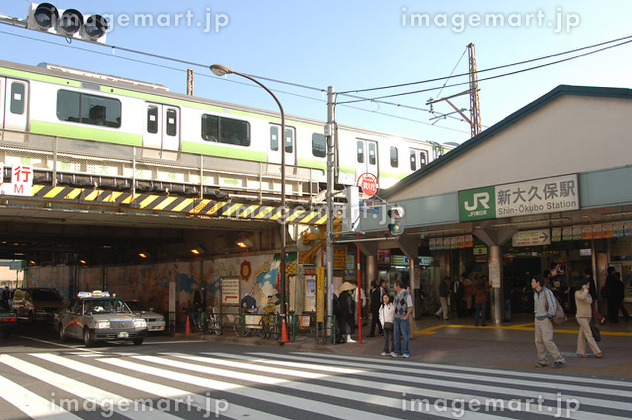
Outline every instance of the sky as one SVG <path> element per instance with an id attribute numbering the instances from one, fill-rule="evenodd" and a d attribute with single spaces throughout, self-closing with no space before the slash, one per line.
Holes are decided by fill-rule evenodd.
<path id="1" fill-rule="evenodd" d="M 487 72 L 483 70 L 560 53 L 632 35 L 629 19 L 632 14 L 632 3 L 628 0 L 490 1 L 359 0 L 310 2 L 278 0 L 133 1 L 51 0 L 58 9 L 76 8 L 85 15 L 96 13 L 106 16 L 111 23 L 105 45 L 97 45 L 6 25 L 0 25 L 0 59 L 33 65 L 45 62 L 165 85 L 172 91 L 186 93 L 186 68 L 194 68 L 195 96 L 275 111 L 278 106 L 265 91 L 235 74 L 223 78 L 212 75 L 207 66 L 218 63 L 258 78 L 279 97 L 286 114 L 327 120 L 326 90 L 332 85 L 337 93 L 336 123 L 431 141 L 462 143 L 470 138 L 470 125 L 444 101 L 428 105 L 429 100 L 456 95 L 469 89 L 467 75 L 389 89 L 363 90 L 417 82 L 468 73 L 467 44 L 474 43 L 479 77 L 480 116 L 484 130 L 561 84 L 631 88 L 632 82 L 632 43 L 580 58 L 504 77 L 487 78 L 570 57 L 577 53 Z M 0 4 L 0 15 L 27 18 L 30 0 L 3 0 Z M 449 99 L 469 117 L 469 95 Z M 400 96 L 379 99 L 374 98 L 395 94 Z M 357 97 L 368 99 L 356 103 Z"/>

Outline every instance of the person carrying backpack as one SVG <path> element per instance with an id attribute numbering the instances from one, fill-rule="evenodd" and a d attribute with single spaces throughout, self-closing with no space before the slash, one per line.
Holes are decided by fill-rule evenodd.
<path id="1" fill-rule="evenodd" d="M 534 291 L 535 341 L 538 357 L 538 361 L 535 367 L 544 367 L 549 365 L 546 358 L 546 352 L 550 353 L 555 361 L 552 368 L 562 368 L 565 364 L 565 360 L 555 343 L 553 341 L 553 319 L 556 313 L 556 301 L 552 291 L 545 287 L 546 279 L 541 276 L 535 276 L 531 282 L 531 286 Z"/>

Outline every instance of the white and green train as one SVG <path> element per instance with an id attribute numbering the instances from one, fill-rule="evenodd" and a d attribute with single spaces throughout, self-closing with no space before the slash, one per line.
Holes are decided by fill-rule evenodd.
<path id="1" fill-rule="evenodd" d="M 162 86 L 51 65 L 32 66 L 0 61 L 0 126 L 3 130 L 3 148 L 11 141 L 42 136 L 70 141 L 65 147 L 56 146 L 56 154 L 101 158 L 120 158 L 121 146 L 135 154 L 133 173 L 114 169 L 109 174 L 116 178 L 133 177 L 136 181 L 152 177 L 156 181 L 165 176 L 173 182 L 197 184 L 227 190 L 263 189 L 261 183 L 272 171 L 261 170 L 265 165 L 280 165 L 282 152 L 279 144 L 281 125 L 278 113 L 170 92 Z M 360 175 L 368 172 L 378 176 L 381 188 L 386 188 L 450 150 L 453 146 L 338 125 L 336 158 L 339 184 L 354 185 Z M 285 147 L 288 182 L 309 170 L 307 180 L 320 189 L 326 182 L 326 147 L 323 132 L 324 122 L 289 115 L 286 119 Z M 157 169 L 143 174 L 142 168 L 153 161 L 174 169 L 170 177 Z M 63 172 L 64 167 L 35 159 L 34 170 Z M 85 167 L 69 167 L 65 169 L 86 175 L 95 174 Z M 193 166 L 190 162 L 201 162 L 199 166 L 187 172 L 181 168 Z M 239 174 L 250 176 L 253 180 L 239 180 Z M 289 195 L 299 191 L 290 187 Z M 81 141 L 82 146 L 73 148 Z M 276 190 L 268 185 L 267 190 Z"/>

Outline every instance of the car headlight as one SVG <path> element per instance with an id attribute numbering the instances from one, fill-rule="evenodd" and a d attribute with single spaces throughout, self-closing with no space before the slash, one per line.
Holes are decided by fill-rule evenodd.
<path id="1" fill-rule="evenodd" d="M 134 322 L 134 328 L 146 328 L 147 326 L 145 319 L 135 319 Z"/>
<path id="2" fill-rule="evenodd" d="M 110 327 L 110 321 L 108 320 L 104 320 L 102 321 L 96 321 L 95 324 L 95 328 L 98 329 L 109 329 Z"/>

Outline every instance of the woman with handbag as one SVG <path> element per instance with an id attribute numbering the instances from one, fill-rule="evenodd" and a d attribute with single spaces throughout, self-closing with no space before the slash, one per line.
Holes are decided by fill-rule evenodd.
<path id="1" fill-rule="evenodd" d="M 590 323 L 592 312 L 591 306 L 592 302 L 592 298 L 589 291 L 590 287 L 590 282 L 588 278 L 585 278 L 581 285 L 582 287 L 575 292 L 575 299 L 577 311 L 576 314 L 576 319 L 580 327 L 578 335 L 577 348 L 577 357 L 586 357 L 585 353 L 586 341 L 596 358 L 602 358 L 603 355 L 593 336 L 590 326 Z"/>
<path id="2" fill-rule="evenodd" d="M 382 297 L 382 304 L 379 310 L 379 320 L 383 327 L 384 337 L 384 347 L 381 356 L 388 356 L 393 354 L 394 348 L 393 333 L 395 308 L 388 293 L 384 293 Z"/>

